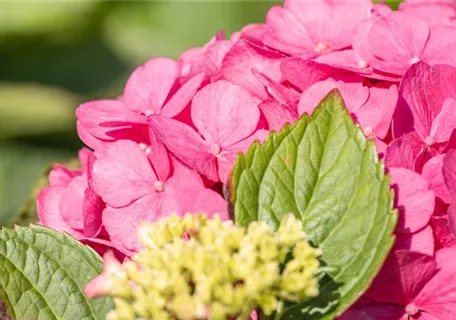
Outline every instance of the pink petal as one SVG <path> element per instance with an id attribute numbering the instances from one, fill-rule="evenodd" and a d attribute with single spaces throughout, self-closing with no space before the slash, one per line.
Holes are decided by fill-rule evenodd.
<path id="1" fill-rule="evenodd" d="M 454 198 L 453 201 L 450 205 L 448 209 L 448 222 L 449 228 L 453 235 L 453 237 L 456 237 L 456 203 Z"/>
<path id="2" fill-rule="evenodd" d="M 456 45 L 456 28 L 454 27 L 439 26 L 431 28 L 429 40 L 422 54 L 422 60 L 426 62 L 431 65 L 442 64 L 448 64 L 456 67 L 456 57 L 452 53 Z"/>
<path id="3" fill-rule="evenodd" d="M 150 141 L 150 146 L 146 146 L 146 150 L 145 151 L 153 167 L 158 179 L 161 181 L 166 181 L 170 173 L 170 166 L 171 168 L 168 152 L 165 146 L 162 141 L 152 129 L 150 129 L 150 135 L 149 133 Z"/>
<path id="4" fill-rule="evenodd" d="M 412 233 L 421 229 L 427 225 L 434 210 L 435 198 L 434 192 L 429 189 L 428 182 L 417 173 L 404 168 L 391 168 L 389 172 L 391 176 L 391 183 L 395 188 L 395 207 L 399 209 L 399 220 L 396 228 L 397 232 L 406 233 Z"/>
<path id="5" fill-rule="evenodd" d="M 262 39 L 264 43 L 270 47 L 289 54 L 298 54 L 304 57 L 314 57 L 318 55 L 313 49 L 312 40 L 307 30 L 303 28 L 298 18 L 295 14 L 284 8 L 277 6 L 273 6 L 268 12 L 266 16 L 266 31 L 263 35 Z"/>
<path id="6" fill-rule="evenodd" d="M 316 83 L 310 87 L 304 92 L 302 94 L 299 101 L 298 108 L 298 114 L 301 115 L 305 113 L 310 115 L 318 105 L 329 92 L 337 87 L 337 85 L 334 80 L 330 79 Z"/>
<path id="7" fill-rule="evenodd" d="M 92 179 L 95 192 L 102 197 L 103 201 L 113 207 L 120 207 L 128 205 L 137 199 L 151 192 L 157 179 L 149 163 L 146 155 L 137 144 L 131 141 L 121 140 L 110 145 L 105 149 L 101 151 L 97 151 L 96 155 L 97 159 L 93 166 L 93 175 Z"/>
<path id="8" fill-rule="evenodd" d="M 140 223 L 146 221 L 153 221 L 161 217 L 158 213 L 161 209 L 162 202 L 160 199 L 160 194 L 156 192 L 152 192 L 124 207 L 118 208 L 107 206 L 102 215 L 102 222 L 106 229 L 114 246 L 120 250 L 124 247 L 125 249 L 136 252 L 142 248 L 137 236 L 137 228 Z"/>
<path id="9" fill-rule="evenodd" d="M 455 275 L 456 269 L 456 263 L 454 258 L 456 257 L 456 246 L 439 250 L 436 254 L 436 262 L 440 269 L 437 273 L 422 289 L 414 301 L 416 305 L 426 312 L 434 316 L 439 319 L 452 319 L 454 316 L 454 310 L 456 310 L 456 279 Z"/>
<path id="10" fill-rule="evenodd" d="M 155 132 L 170 152 L 187 165 L 214 181 L 218 181 L 218 175 L 215 155 L 211 152 L 210 147 L 192 128 L 185 124 L 176 120 L 157 115 L 152 115 L 148 119 L 151 129 Z"/>
<path id="11" fill-rule="evenodd" d="M 109 281 L 110 277 L 122 272 L 121 264 L 116 258 L 112 251 L 107 251 L 103 256 L 103 270 L 101 274 L 95 278 L 85 287 L 84 292 L 88 298 L 92 298 L 105 296 L 109 293 L 110 285 Z"/>
<path id="12" fill-rule="evenodd" d="M 254 134 L 238 143 L 227 148 L 219 155 L 218 160 L 218 164 L 220 180 L 224 183 L 227 183 L 234 164 L 234 162 L 238 153 L 245 153 L 248 149 L 255 141 L 263 143 L 270 131 L 264 130 L 257 130 Z"/>
<path id="13" fill-rule="evenodd" d="M 274 100 L 267 100 L 262 102 L 259 106 L 266 118 L 269 126 L 269 129 L 273 130 L 278 131 L 287 123 L 293 124 L 298 118 L 295 112 L 285 105 L 281 104 Z"/>
<path id="14" fill-rule="evenodd" d="M 451 8 L 451 3 L 447 4 L 441 1 L 437 2 L 421 1 L 408 1 L 401 3 L 400 10 L 414 16 L 424 20 L 430 27 L 437 26 L 455 26 L 454 18 L 456 15 L 456 11 L 453 6 Z"/>
<path id="15" fill-rule="evenodd" d="M 253 74 L 251 69 L 255 69 L 264 74 L 275 81 L 280 82 L 282 78 L 280 68 L 280 64 L 283 60 L 285 56 L 283 54 L 263 48 L 243 40 L 234 44 L 223 60 L 222 67 L 222 72 L 225 79 L 250 91 L 250 93 L 261 99 L 266 99 L 268 96 L 263 86 Z"/>
<path id="16" fill-rule="evenodd" d="M 452 246 L 456 245 L 456 235 L 451 231 L 448 220 L 448 216 L 434 216 L 431 220 L 431 225 L 433 229 L 434 235 L 436 242 L 436 248 L 443 248 Z"/>
<path id="17" fill-rule="evenodd" d="M 99 139 L 106 140 L 114 140 L 118 135 L 117 133 L 129 128 L 143 124 L 145 124 L 146 120 L 145 117 L 126 108 L 122 102 L 115 100 L 95 100 L 80 105 L 76 111 L 76 116 L 80 124 L 84 128 L 86 132 Z"/>
<path id="18" fill-rule="evenodd" d="M 456 100 L 450 98 L 444 101 L 441 112 L 436 116 L 432 124 L 430 135 L 434 138 L 437 143 L 442 143 L 448 141 L 454 129 L 456 129 Z"/>
<path id="19" fill-rule="evenodd" d="M 254 24 L 249 24 L 243 27 L 240 32 L 235 32 L 231 35 L 230 40 L 235 41 L 242 40 L 246 40 L 257 45 L 263 45 L 262 41 L 261 40 L 262 35 L 265 31 L 265 25 L 261 23 L 252 23 Z"/>
<path id="20" fill-rule="evenodd" d="M 430 71 L 430 67 L 424 63 L 419 62 L 413 65 L 406 73 L 402 81 L 399 93 L 400 99 L 394 116 L 393 133 L 396 138 L 408 132 L 415 131 L 423 141 L 429 136 L 434 115 L 432 111 L 427 104 L 424 90 L 423 90 L 426 79 Z"/>
<path id="21" fill-rule="evenodd" d="M 59 209 L 59 205 L 63 194 L 66 188 L 58 186 L 49 186 L 51 187 L 46 187 L 41 190 L 37 197 L 37 211 L 39 220 L 42 225 L 49 227 L 61 232 L 66 232 L 72 235 L 77 238 L 83 237 L 82 233 L 71 228 L 66 224 L 61 215 Z"/>
<path id="22" fill-rule="evenodd" d="M 444 102 L 446 99 L 451 98 L 456 99 L 456 68 L 449 65 L 436 65 L 431 67 L 430 71 L 427 76 L 424 85 L 425 96 L 429 107 L 430 107 L 434 114 L 438 114 L 441 110 Z"/>
<path id="23" fill-rule="evenodd" d="M 199 73 L 191 78 L 173 95 L 160 112 L 163 115 L 169 117 L 173 117 L 180 113 L 184 109 L 194 96 L 198 89 L 201 85 L 205 77 L 205 73 Z"/>
<path id="24" fill-rule="evenodd" d="M 387 167 L 390 168 L 396 167 L 397 168 L 405 168 L 410 170 L 414 170 L 414 165 L 415 159 L 419 152 L 420 152 L 422 143 L 414 134 L 407 134 L 392 141 L 386 150 L 385 161 Z"/>
<path id="25" fill-rule="evenodd" d="M 322 1 L 298 1 L 290 0 L 285 2 L 284 6 L 298 17 L 298 24 L 307 31 L 312 40 L 311 43 L 305 43 L 310 47 L 322 54 L 327 53 L 327 51 L 335 51 L 349 47 L 355 27 L 364 19 L 370 17 L 372 6 L 372 1 L 342 1 L 338 0 Z M 321 42 L 328 45 L 328 49 L 320 52 L 318 46 Z"/>
<path id="26" fill-rule="evenodd" d="M 405 319 L 403 318 L 405 311 L 403 307 L 384 303 L 378 303 L 373 302 L 361 305 L 357 306 L 358 305 L 353 306 L 340 316 L 339 320 L 396 320 Z"/>
<path id="27" fill-rule="evenodd" d="M 312 85 L 318 82 L 328 79 L 335 71 L 334 69 L 324 64 L 318 63 L 314 61 L 309 60 L 305 60 L 295 57 L 284 60 L 281 64 L 281 71 L 285 79 L 295 86 L 304 91 Z"/>
<path id="28" fill-rule="evenodd" d="M 420 58 L 422 52 L 425 47 L 429 37 L 429 28 L 423 20 L 400 12 L 393 12 L 387 17 L 381 18 L 375 22 L 370 31 L 368 37 L 371 52 L 378 58 L 370 61 L 371 67 L 387 72 L 397 74 L 404 74 L 407 69 L 415 62 L 415 60 Z"/>
<path id="29" fill-rule="evenodd" d="M 371 287 L 366 293 L 367 297 L 375 301 L 379 302 L 395 304 L 405 306 L 409 304 L 420 292 L 426 284 L 437 272 L 437 267 L 433 257 L 421 253 L 403 250 L 398 250 L 391 253 L 380 272 L 374 280 Z"/>
<path id="30" fill-rule="evenodd" d="M 84 193 L 83 208 L 83 231 L 85 237 L 96 237 L 100 233 L 102 225 L 102 213 L 106 205 L 102 200 L 91 188 L 87 188 Z"/>
<path id="31" fill-rule="evenodd" d="M 73 178 L 83 173 L 79 170 L 75 170 L 69 169 L 60 164 L 56 164 L 49 174 L 48 179 L 51 186 L 59 186 L 66 187 L 70 183 Z"/>
<path id="32" fill-rule="evenodd" d="M 216 144 L 223 148 L 236 143 L 252 134 L 256 128 L 260 117 L 260 112 L 258 106 L 259 102 L 254 98 L 243 88 L 225 81 L 218 81 L 205 87 L 197 93 L 193 99 L 191 113 L 193 122 L 207 142 L 211 145 Z"/>
<path id="33" fill-rule="evenodd" d="M 409 234 L 402 234 L 400 233 L 396 235 L 396 241 L 393 250 L 407 250 L 421 253 L 432 256 L 434 255 L 434 238 L 432 229 L 429 225 L 427 227 L 415 233 Z"/>
<path id="34" fill-rule="evenodd" d="M 384 88 L 379 86 L 369 88 L 369 100 L 357 110 L 352 110 L 356 115 L 356 117 L 363 128 L 369 127 L 372 128 L 376 136 L 383 139 L 387 134 L 390 128 L 391 123 L 398 97 L 397 85 L 392 85 L 388 88 Z M 361 92 L 363 91 L 357 89 Z"/>
<path id="35" fill-rule="evenodd" d="M 451 199 L 451 196 L 446 186 L 443 174 L 443 162 L 445 155 L 441 154 L 443 155 L 438 155 L 434 157 L 428 161 L 426 163 L 423 167 L 421 175 L 429 182 L 429 186 L 434 192 L 436 196 L 446 203 L 450 203 Z"/>
<path id="36" fill-rule="evenodd" d="M 449 151 L 448 152 L 444 158 L 443 163 L 443 170 L 444 180 L 449 192 L 453 199 L 456 197 L 456 149 L 453 149 Z"/>
<path id="37" fill-rule="evenodd" d="M 301 114 L 306 113 L 310 115 L 328 93 L 335 88 L 339 89 L 346 105 L 348 110 L 356 113 L 356 110 L 365 104 L 369 96 L 369 90 L 367 87 L 363 87 L 361 83 L 348 83 L 340 81 L 336 82 L 331 79 L 329 79 L 315 84 L 309 88 L 301 95 L 298 107 L 298 113 Z"/>
<path id="38" fill-rule="evenodd" d="M 88 132 L 80 121 L 76 121 L 76 127 L 77 133 L 82 142 L 86 145 L 95 150 L 102 147 L 106 144 L 110 142 L 102 140 L 101 140 L 95 137 Z"/>
<path id="39" fill-rule="evenodd" d="M 170 192 L 169 196 L 176 202 L 177 207 L 172 210 L 178 214 L 193 213 L 198 213 L 203 212 L 211 216 L 216 213 L 226 220 L 227 216 L 227 203 L 219 194 L 214 191 L 204 187 L 202 179 L 196 171 L 192 170 L 181 163 L 176 159 L 172 159 L 174 170 L 172 177 L 165 183 L 165 192 Z"/>
<path id="40" fill-rule="evenodd" d="M 93 152 L 89 149 L 85 147 L 82 147 L 78 152 L 78 158 L 80 162 L 80 166 L 81 166 L 83 172 L 87 172 L 88 168 L 89 164 L 90 166 L 91 157 L 93 157 Z"/>
<path id="41" fill-rule="evenodd" d="M 351 49 L 346 50 L 331 52 L 327 54 L 317 57 L 314 61 L 321 63 L 337 68 L 348 71 L 363 75 L 367 77 L 371 77 L 373 72 L 372 68 L 368 66 L 366 61 L 359 56 L 355 51 Z M 393 79 L 397 80 L 396 77 L 393 76 Z"/>
<path id="42" fill-rule="evenodd" d="M 123 97 L 126 107 L 133 111 L 144 113 L 159 113 L 172 88 L 179 73 L 179 68 L 177 63 L 173 60 L 166 58 L 155 58 L 148 61 L 144 64 L 138 67 L 131 75 L 126 84 Z"/>
<path id="43" fill-rule="evenodd" d="M 282 104 L 284 104 L 294 109 L 295 109 L 298 103 L 300 94 L 292 88 L 289 88 L 271 79 L 265 75 L 261 73 L 255 69 L 251 70 L 255 76 L 260 83 L 264 86 L 268 94 Z"/>
<path id="44" fill-rule="evenodd" d="M 63 219 L 67 225 L 74 229 L 84 230 L 83 213 L 84 193 L 88 186 L 87 180 L 87 176 L 80 176 L 74 178 L 66 188 L 62 195 L 60 202 L 59 209 Z"/>

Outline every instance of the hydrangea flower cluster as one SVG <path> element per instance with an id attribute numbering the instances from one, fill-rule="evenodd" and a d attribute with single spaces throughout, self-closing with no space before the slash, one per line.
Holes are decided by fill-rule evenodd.
<path id="1" fill-rule="evenodd" d="M 166 58 L 153 58 L 135 70 L 127 81 L 123 94 L 116 99 L 92 101 L 82 104 L 76 111 L 78 135 L 89 148 L 80 151 L 82 170 L 72 170 L 57 165 L 50 175 L 50 186 L 42 190 L 38 198 L 38 213 L 42 224 L 68 232 L 102 252 L 110 246 L 120 255 L 131 256 L 142 248 L 135 231 L 140 221 L 155 221 L 172 213 L 205 212 L 227 218 L 227 205 L 222 193 L 237 153 L 245 151 L 254 140 L 263 141 L 270 130 L 279 130 L 286 123 L 292 123 L 304 113 L 311 113 L 323 97 L 334 88 L 339 89 L 348 109 L 369 140 L 375 141 L 379 155 L 383 158 L 390 174 L 400 216 L 396 232 L 396 243 L 388 261 L 369 292 L 351 310 L 347 319 L 395 319 L 411 317 L 418 319 L 451 319 L 456 308 L 456 277 L 450 277 L 456 270 L 449 257 L 456 255 L 456 57 L 456 4 L 452 1 L 429 1 L 407 0 L 395 12 L 383 4 L 374 4 L 369 0 L 320 0 L 310 1 L 286 0 L 282 6 L 272 7 L 267 14 L 265 24 L 249 25 L 226 40 L 220 32 L 204 46 L 186 51 L 176 61 Z"/>
<path id="2" fill-rule="evenodd" d="M 104 271 L 86 287 L 86 292 L 89 297 L 100 296 L 115 296 L 116 309 L 108 315 L 108 319 L 155 319 L 159 320 L 176 319 L 247 319 L 259 307 L 266 316 L 280 311 L 285 302 L 299 302 L 307 300 L 319 294 L 316 277 L 319 266 L 319 250 L 310 246 L 302 229 L 302 223 L 291 214 L 283 218 L 279 229 L 275 232 L 265 222 L 252 222 L 247 229 L 234 226 L 231 221 L 223 221 L 217 216 L 210 220 L 203 214 L 188 214 L 181 218 L 175 215 L 157 222 L 142 225 L 139 230 L 140 238 L 145 247 L 130 260 L 121 265 L 110 253 L 106 253 Z"/>

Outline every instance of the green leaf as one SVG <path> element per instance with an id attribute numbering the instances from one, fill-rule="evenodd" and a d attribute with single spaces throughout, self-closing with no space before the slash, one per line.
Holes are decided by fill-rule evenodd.
<path id="1" fill-rule="evenodd" d="M 66 234 L 62 234 L 45 227 L 33 226 L 27 227 L 18 227 L 14 230 L 4 228 L 0 229 L 0 296 L 7 306 L 12 318 L 26 319 L 104 319 L 107 312 L 112 306 L 111 301 L 103 299 L 95 300 L 88 300 L 84 295 L 83 291 L 86 284 L 95 276 L 101 272 L 102 263 L 100 258 L 93 250 Z"/>
<path id="2" fill-rule="evenodd" d="M 238 156 L 233 171 L 230 183 L 231 205 L 234 210 L 236 222 L 242 226 L 256 220 L 265 221 L 276 228 L 282 216 L 291 212 L 302 220 L 304 229 L 314 244 L 322 249 L 322 261 L 328 271 L 320 284 L 321 293 L 319 297 L 305 304 L 291 306 L 282 313 L 282 319 L 332 319 L 346 309 L 366 290 L 381 266 L 393 243 L 394 238 L 392 234 L 397 220 L 397 215 L 393 208 L 393 196 L 389 185 L 390 179 L 384 172 L 384 166 L 378 159 L 374 144 L 366 141 L 362 131 L 353 121 L 345 107 L 339 93 L 335 91 L 326 97 L 311 117 L 304 115 L 292 126 L 287 126 L 278 133 L 271 134 L 263 145 L 256 143 L 250 147 L 247 154 Z"/>

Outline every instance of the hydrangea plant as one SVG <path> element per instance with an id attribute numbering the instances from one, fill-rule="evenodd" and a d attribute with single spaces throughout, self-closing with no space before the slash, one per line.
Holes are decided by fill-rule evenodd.
<path id="1" fill-rule="evenodd" d="M 368 0 L 286 0 L 283 5 L 271 7 L 263 24 L 251 24 L 227 38 L 219 32 L 206 45 L 186 51 L 177 59 L 153 58 L 134 70 L 119 97 L 82 103 L 76 111 L 78 135 L 87 147 L 79 152 L 80 169 L 57 165 L 49 172 L 48 185 L 36 196 L 39 225 L 0 231 L 0 293 L 12 317 L 50 319 L 101 319 L 106 316 L 117 319 L 244 319 L 251 316 L 266 319 L 396 319 L 451 320 L 456 312 L 456 147 L 456 4 L 452 1 L 404 1 L 397 11 Z M 115 296 L 115 307 L 110 299 L 87 299 L 96 296 Z"/>

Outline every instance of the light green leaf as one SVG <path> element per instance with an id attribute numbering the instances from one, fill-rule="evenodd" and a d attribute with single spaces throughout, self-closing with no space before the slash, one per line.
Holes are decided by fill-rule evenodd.
<path id="1" fill-rule="evenodd" d="M 33 225 L 29 227 L 19 227 L 14 230 L 4 228 L 0 229 L 0 296 L 7 306 L 13 318 L 24 319 L 104 319 L 105 315 L 112 306 L 110 299 L 88 300 L 84 295 L 83 291 L 86 284 L 101 271 L 102 262 L 99 256 L 91 249 L 83 245 L 67 234 L 61 234 L 47 228 Z"/>
<path id="2" fill-rule="evenodd" d="M 256 220 L 265 221 L 276 228 L 282 216 L 291 212 L 301 219 L 305 230 L 314 244 L 322 249 L 322 260 L 328 271 L 320 284 L 321 296 L 305 304 L 290 306 L 282 315 L 282 319 L 332 319 L 346 309 L 366 290 L 381 266 L 391 247 L 394 239 L 392 234 L 398 217 L 393 208 L 393 196 L 389 184 L 390 179 L 384 172 L 384 166 L 378 159 L 374 145 L 371 141 L 367 142 L 360 128 L 355 124 L 346 109 L 337 90 L 326 97 L 311 117 L 304 115 L 292 126 L 287 126 L 278 133 L 271 134 L 263 145 L 256 143 L 249 149 L 246 155 L 240 155 L 236 161 L 230 183 L 231 200 L 237 224 L 244 225 Z"/>

